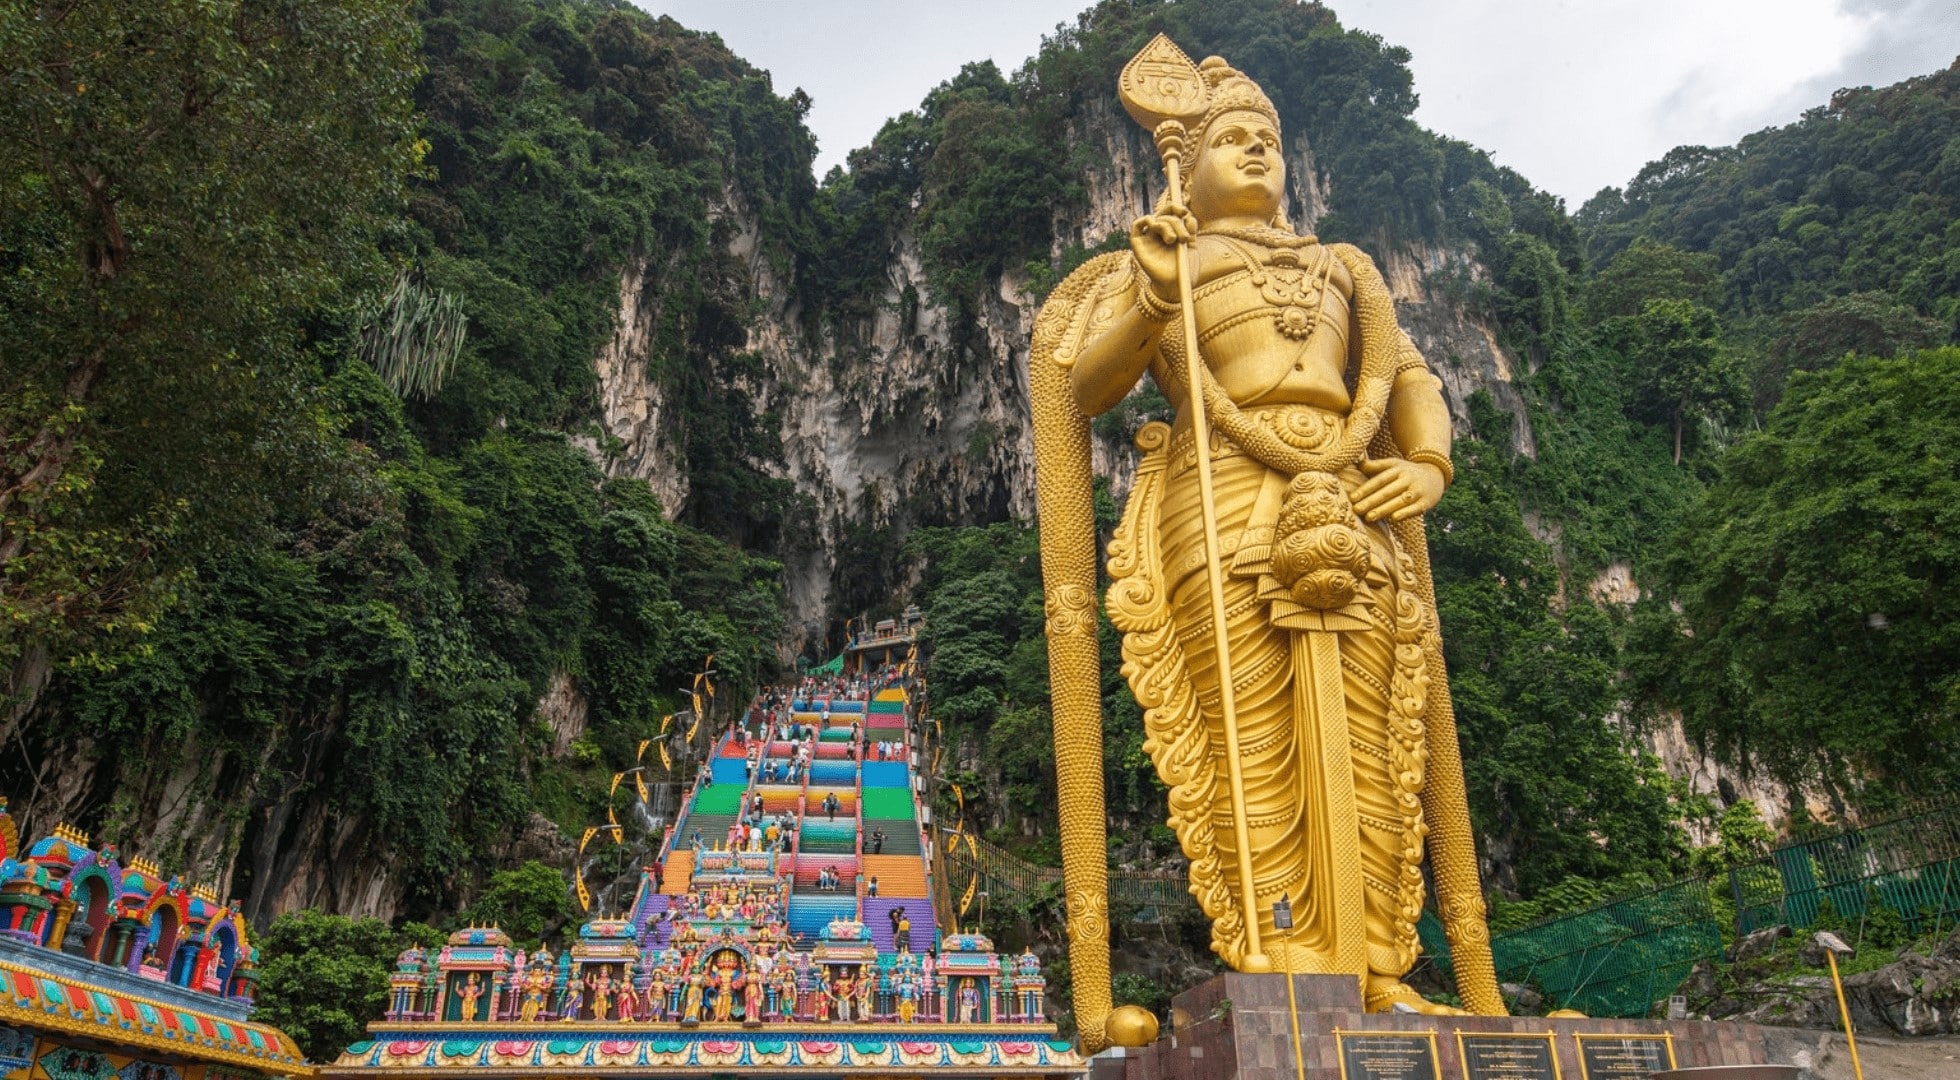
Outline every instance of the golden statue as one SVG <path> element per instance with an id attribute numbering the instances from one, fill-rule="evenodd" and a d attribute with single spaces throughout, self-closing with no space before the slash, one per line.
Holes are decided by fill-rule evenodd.
<path id="1" fill-rule="evenodd" d="M 1439 1010 L 1401 981 L 1416 960 L 1427 848 L 1463 1002 L 1474 1013 L 1500 1014 L 1420 515 L 1437 505 L 1452 475 L 1449 416 L 1439 383 L 1395 319 L 1392 299 L 1374 263 L 1357 248 L 1294 233 L 1281 214 L 1286 175 L 1275 108 L 1255 83 L 1214 56 L 1197 66 L 1161 34 L 1126 66 L 1118 89 L 1129 113 L 1154 133 L 1170 182 L 1157 211 L 1134 222 L 1129 251 L 1104 255 L 1076 270 L 1052 294 L 1036 320 L 1030 359 L 1041 537 L 1069 932 L 1078 1025 L 1090 1050 L 1104 1046 L 1110 1007 L 1093 519 L 1087 419 L 1122 401 L 1146 371 L 1179 408 L 1175 424 L 1149 423 L 1135 437 L 1143 456 L 1123 519 L 1109 547 L 1108 615 L 1123 635 L 1123 670 L 1145 712 L 1146 746 L 1170 792 L 1170 821 L 1190 862 L 1191 889 L 1213 924 L 1213 950 L 1237 970 L 1355 975 L 1367 1009 Z"/>

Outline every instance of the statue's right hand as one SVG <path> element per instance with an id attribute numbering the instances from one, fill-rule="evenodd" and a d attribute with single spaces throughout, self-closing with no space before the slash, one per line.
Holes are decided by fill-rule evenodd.
<path id="1" fill-rule="evenodd" d="M 1196 221 L 1186 211 L 1148 215 L 1135 219 L 1130 230 L 1130 244 L 1132 251 L 1157 298 L 1171 304 L 1176 303 L 1179 292 L 1177 282 L 1181 245 L 1192 242 L 1196 232 Z M 1177 207 L 1171 207 L 1172 211 L 1182 211 Z"/>

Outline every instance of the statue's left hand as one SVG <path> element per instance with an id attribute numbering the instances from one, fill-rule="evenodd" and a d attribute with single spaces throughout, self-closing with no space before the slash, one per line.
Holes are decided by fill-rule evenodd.
<path id="1" fill-rule="evenodd" d="M 1447 487 L 1443 472 L 1434 465 L 1395 458 L 1361 461 L 1359 468 L 1370 477 L 1352 494 L 1351 501 L 1356 512 L 1365 520 L 1372 523 L 1384 520 L 1401 521 L 1424 514 L 1440 501 Z"/>

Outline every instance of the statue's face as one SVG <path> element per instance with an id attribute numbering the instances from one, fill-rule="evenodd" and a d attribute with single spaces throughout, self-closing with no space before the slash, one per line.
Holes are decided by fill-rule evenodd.
<path id="1" fill-rule="evenodd" d="M 1190 210 L 1202 222 L 1225 217 L 1251 215 L 1262 221 L 1273 216 L 1279 208 L 1285 182 L 1285 167 L 1277 127 L 1262 113 L 1247 110 L 1222 113 L 1205 131 L 1191 175 L 1187 197 Z"/>

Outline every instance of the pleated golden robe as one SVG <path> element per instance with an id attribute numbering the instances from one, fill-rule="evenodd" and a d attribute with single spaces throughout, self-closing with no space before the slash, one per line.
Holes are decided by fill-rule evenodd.
<path id="1" fill-rule="evenodd" d="M 1146 712 L 1147 747 L 1170 789 L 1171 822 L 1191 865 L 1191 886 L 1214 925 L 1214 950 L 1235 966 L 1246 947 L 1233 813 L 1245 814 L 1262 946 L 1279 971 L 1401 978 L 1417 956 L 1415 925 L 1423 904 L 1425 710 L 1433 652 L 1441 647 L 1419 568 L 1391 526 L 1360 522 L 1348 499 L 1367 477 L 1338 448 L 1355 440 L 1392 453 L 1365 390 L 1347 414 L 1301 404 L 1237 408 L 1213 425 L 1211 453 L 1244 792 L 1240 808 L 1229 789 L 1195 455 L 1188 425 L 1149 424 L 1136 438 L 1144 457 L 1120 528 L 1110 547 L 1109 615 L 1124 635 L 1124 672 Z M 1260 324 L 1256 290 L 1232 290 L 1230 278 L 1198 299 L 1201 341 L 1216 342 L 1223 329 Z M 1172 400 L 1185 400 L 1176 355 L 1152 368 Z M 1421 357 L 1394 330 L 1387 375 Z M 1290 907 L 1291 928 L 1275 925 L 1275 904 Z"/>

